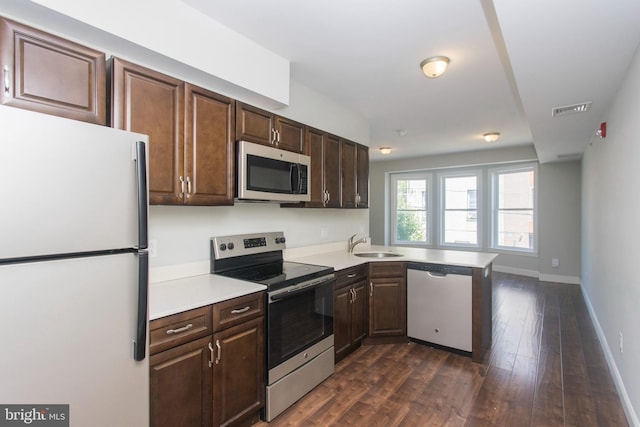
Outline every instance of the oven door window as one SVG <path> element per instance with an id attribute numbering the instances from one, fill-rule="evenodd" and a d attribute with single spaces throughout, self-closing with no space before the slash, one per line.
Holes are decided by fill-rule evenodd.
<path id="1" fill-rule="evenodd" d="M 268 336 L 268 368 L 271 369 L 325 338 L 333 334 L 333 291 L 334 281 L 330 281 L 324 284 L 270 303 L 268 307 L 268 326 L 267 330 Z"/>

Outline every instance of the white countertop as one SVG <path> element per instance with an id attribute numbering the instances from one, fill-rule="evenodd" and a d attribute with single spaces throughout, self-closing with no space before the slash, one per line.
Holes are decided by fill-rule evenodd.
<path id="1" fill-rule="evenodd" d="M 492 253 L 450 250 L 443 250 L 371 245 L 358 245 L 352 254 L 347 252 L 345 245 L 333 244 L 326 246 L 298 248 L 287 250 L 284 257 L 289 261 L 328 266 L 339 270 L 371 262 L 388 261 L 413 261 L 479 268 L 484 268 L 494 260 L 497 254 Z M 149 290 L 149 319 L 152 320 L 259 291 L 266 290 L 266 286 L 208 273 L 208 262 L 202 262 L 196 270 L 188 269 L 202 274 L 151 283 Z M 391 252 L 403 255 L 398 257 L 382 258 L 357 257 L 354 253 L 369 252 L 373 251 Z"/>
<path id="2" fill-rule="evenodd" d="M 424 249 L 420 248 L 396 247 L 372 245 L 358 245 L 351 254 L 344 249 L 325 252 L 321 252 L 299 256 L 294 253 L 289 253 L 285 258 L 290 261 L 330 266 L 337 270 L 351 267 L 369 262 L 390 261 L 412 261 L 480 268 L 484 268 L 490 264 L 498 254 L 493 253 L 450 250 Z M 397 257 L 377 258 L 358 257 L 354 254 L 365 252 L 376 252 L 374 251 L 390 252 L 402 255 Z"/>
<path id="3" fill-rule="evenodd" d="M 204 274 L 195 276 L 155 283 L 150 284 L 149 293 L 149 320 L 152 320 L 200 307 L 256 292 L 266 290 L 266 286 L 258 284 L 211 274 Z"/>

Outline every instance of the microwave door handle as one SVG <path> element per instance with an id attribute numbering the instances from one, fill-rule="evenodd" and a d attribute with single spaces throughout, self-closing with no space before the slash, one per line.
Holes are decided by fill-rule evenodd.
<path id="1" fill-rule="evenodd" d="M 291 184 L 291 188 L 293 193 L 298 194 L 300 193 L 300 168 L 298 164 L 291 164 L 290 173 Z"/>

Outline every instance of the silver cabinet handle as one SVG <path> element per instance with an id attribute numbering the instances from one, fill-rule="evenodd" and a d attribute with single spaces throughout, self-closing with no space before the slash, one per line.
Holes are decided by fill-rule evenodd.
<path id="1" fill-rule="evenodd" d="M 327 191 L 326 193 L 327 197 L 327 203 L 331 202 L 330 201 L 330 192 Z"/>
<path id="2" fill-rule="evenodd" d="M 4 89 L 6 96 L 10 95 L 10 83 L 9 70 L 8 66 L 4 66 L 3 73 Z"/>
<path id="3" fill-rule="evenodd" d="M 240 314 L 246 312 L 250 309 L 250 306 L 247 306 L 241 309 L 237 309 L 231 310 L 231 314 Z"/>
<path id="4" fill-rule="evenodd" d="M 276 146 L 278 146 L 280 142 L 280 131 L 276 129 L 275 131 L 274 129 L 275 135 L 275 140 Z"/>
<path id="5" fill-rule="evenodd" d="M 210 358 L 208 363 L 210 368 L 211 368 L 214 362 L 214 350 L 212 345 L 210 341 L 208 344 L 208 346 L 210 353 Z"/>
<path id="6" fill-rule="evenodd" d="M 179 179 L 180 187 L 180 191 L 179 196 L 181 199 L 184 195 L 185 189 L 185 182 L 182 176 L 180 176 Z"/>
<path id="7" fill-rule="evenodd" d="M 215 364 L 219 364 L 221 357 L 221 346 L 219 340 L 216 340 L 216 344 L 217 350 L 218 351 L 217 356 L 215 360 Z"/>
<path id="8" fill-rule="evenodd" d="M 370 296 L 373 296 L 373 284 L 374 283 L 370 282 Z"/>
<path id="9" fill-rule="evenodd" d="M 271 131 L 271 142 L 270 140 L 271 145 L 277 144 L 276 143 L 276 132 L 275 128 L 272 128 Z"/>
<path id="10" fill-rule="evenodd" d="M 187 190 L 187 197 L 189 197 L 191 195 L 192 191 L 192 184 L 190 179 L 191 178 L 187 176 L 186 178 Z"/>
<path id="11" fill-rule="evenodd" d="M 167 330 L 166 333 L 167 334 L 171 335 L 172 334 L 176 334 L 187 331 L 188 330 L 193 327 L 193 324 L 186 324 L 188 325 L 179 328 Z"/>
<path id="12" fill-rule="evenodd" d="M 352 303 L 356 302 L 357 296 L 355 289 L 352 288 L 350 291 L 350 292 L 352 296 L 351 304 Z"/>
<path id="13" fill-rule="evenodd" d="M 356 273 L 350 273 L 352 274 L 348 274 L 347 277 L 348 278 L 352 278 L 356 277 Z"/>

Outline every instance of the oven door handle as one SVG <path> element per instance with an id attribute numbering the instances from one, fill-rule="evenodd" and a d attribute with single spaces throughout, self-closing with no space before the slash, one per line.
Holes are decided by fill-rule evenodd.
<path id="1" fill-rule="evenodd" d="M 269 303 L 274 303 L 289 299 L 301 294 L 312 290 L 320 287 L 329 283 L 334 280 L 333 276 L 332 278 L 319 282 L 314 283 L 296 288 L 289 291 L 285 291 L 269 296 Z"/>

